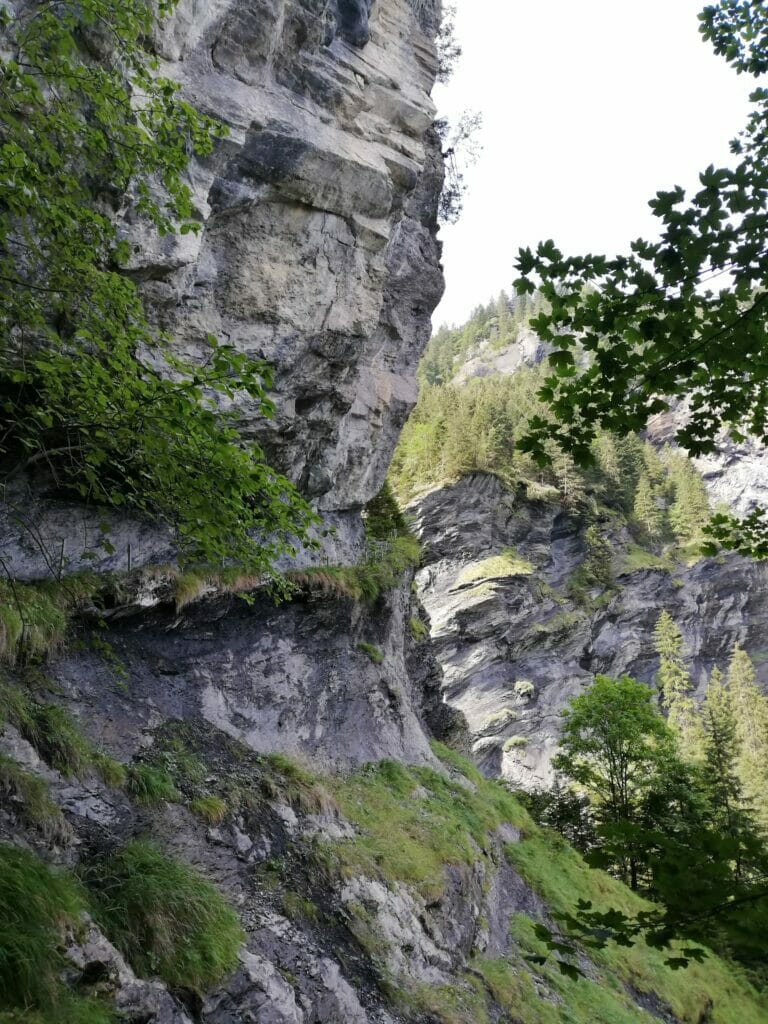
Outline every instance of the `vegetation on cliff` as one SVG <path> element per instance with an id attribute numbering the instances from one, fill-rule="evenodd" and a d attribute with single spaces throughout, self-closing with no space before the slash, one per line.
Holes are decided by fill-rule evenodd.
<path id="1" fill-rule="evenodd" d="M 542 293 L 548 304 L 531 323 L 541 340 L 552 346 L 548 375 L 539 394 L 554 417 L 536 416 L 522 445 L 541 465 L 549 461 L 551 443 L 583 465 L 589 463 L 599 429 L 622 434 L 643 429 L 650 415 L 669 409 L 672 399 L 687 399 L 689 416 L 677 431 L 677 443 L 694 454 L 712 452 L 724 427 L 738 440 L 748 434 L 767 441 L 766 336 L 768 329 L 768 218 L 766 214 L 768 90 L 758 86 L 751 94 L 752 107 L 745 128 L 731 144 L 734 167 L 709 167 L 699 175 L 701 188 L 690 198 L 681 187 L 659 191 L 649 204 L 661 227 L 658 240 L 634 240 L 630 252 L 610 258 L 601 254 L 567 258 L 551 240 L 519 253 L 517 264 L 521 277 L 515 286 L 520 294 Z M 702 34 L 738 73 L 758 78 L 768 72 L 768 14 L 763 3 L 723 1 L 706 6 L 700 16 Z M 756 510 L 741 523 L 724 513 L 714 520 L 713 537 L 747 553 L 768 554 L 768 523 L 765 510 Z"/>
<path id="2" fill-rule="evenodd" d="M 199 338 L 204 356 L 190 363 L 180 360 L 146 318 L 137 288 L 130 275 L 131 247 L 116 225 L 119 212 L 162 236 L 200 231 L 198 216 L 185 174 L 191 154 L 207 157 L 225 129 L 180 98 L 179 86 L 158 74 L 158 61 L 148 49 L 156 6 L 143 0 L 114 5 L 100 0 L 65 3 L 29 3 L 18 14 L 0 10 L 0 178 L 4 200 L 0 216 L 0 484 L 4 499 L 14 505 L 13 483 L 28 470 L 45 474 L 49 490 L 71 494 L 88 505 L 162 521 L 171 529 L 183 557 L 219 564 L 225 558 L 268 572 L 275 557 L 307 538 L 315 518 L 290 482 L 269 467 L 259 446 L 239 435 L 233 400 L 246 395 L 266 417 L 272 414 L 269 368 L 211 336 Z M 105 520 L 102 547 L 110 551 L 109 528 Z M 167 17 L 176 4 L 163 1 L 159 13 Z M 20 524 L 26 523 L 23 509 L 16 509 Z"/>

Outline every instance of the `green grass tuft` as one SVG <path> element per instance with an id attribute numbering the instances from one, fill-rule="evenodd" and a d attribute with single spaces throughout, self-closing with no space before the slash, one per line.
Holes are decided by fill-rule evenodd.
<path id="1" fill-rule="evenodd" d="M 146 806 L 150 806 L 165 802 L 178 802 L 182 797 L 176 788 L 170 775 L 165 770 L 140 762 L 128 766 L 126 790 L 128 794 L 136 803 Z"/>
<path id="2" fill-rule="evenodd" d="M 535 569 L 531 562 L 518 556 L 514 549 L 506 549 L 499 554 L 468 566 L 459 574 L 454 586 L 459 587 L 490 580 L 511 578 L 532 575 Z"/>
<path id="3" fill-rule="evenodd" d="M 69 874 L 49 868 L 32 853 L 6 845 L 0 845 L 0 991 L 4 1008 L 15 1009 L 54 1010 L 61 998 L 60 974 L 63 964 L 59 948 L 67 928 L 75 928 L 86 905 L 82 889 Z"/>
<path id="4" fill-rule="evenodd" d="M 420 619 L 420 618 L 413 616 L 409 621 L 409 628 L 413 640 L 418 643 L 422 642 L 429 638 L 430 633 L 426 624 Z"/>
<path id="5" fill-rule="evenodd" d="M 667 573 L 672 573 L 675 564 L 668 558 L 659 557 L 646 549 L 636 544 L 632 544 L 620 557 L 616 571 L 616 575 L 630 574 L 634 572 L 658 570 Z"/>
<path id="6" fill-rule="evenodd" d="M 384 655 L 380 649 L 374 645 L 363 641 L 362 641 L 357 644 L 357 650 L 366 655 L 374 664 L 379 665 L 383 663 L 384 659 Z"/>
<path id="7" fill-rule="evenodd" d="M 316 923 L 319 916 L 317 906 L 310 900 L 302 897 L 293 891 L 288 891 L 283 894 L 282 901 L 282 909 L 285 916 L 290 920 L 296 922 L 303 922 Z"/>
<path id="8" fill-rule="evenodd" d="M 102 585 L 94 573 L 81 573 L 55 580 L 30 584 L 0 580 L 0 657 L 9 662 L 28 661 L 48 657 L 61 647 L 64 642 L 72 615 L 82 608 L 92 604 Z"/>
<path id="9" fill-rule="evenodd" d="M 59 808 L 51 801 L 48 783 L 39 776 L 25 769 L 14 760 L 4 755 L 0 755 L 0 804 L 3 800 L 10 802 L 21 819 L 41 830 L 46 838 L 64 843 L 70 839 L 70 829 Z"/>
<path id="10" fill-rule="evenodd" d="M 370 552 L 366 560 L 358 565 L 349 567 L 339 566 L 313 567 L 288 573 L 286 578 L 298 591 L 311 594 L 322 594 L 337 598 L 348 598 L 358 602 L 373 604 L 385 593 L 395 588 L 407 570 L 418 566 L 421 558 L 421 550 L 417 540 L 409 535 L 397 537 L 387 542 L 383 542 Z"/>
<path id="11" fill-rule="evenodd" d="M 85 736 L 73 716 L 61 706 L 35 701 L 29 692 L 0 679 L 0 724 L 9 721 L 34 748 L 38 754 L 48 765 L 67 777 L 74 776 L 81 778 L 91 771 L 95 771 L 109 787 L 120 788 L 125 784 L 125 771 L 116 761 L 96 748 Z"/>
<path id="12" fill-rule="evenodd" d="M 196 798 L 190 802 L 189 806 L 191 810 L 209 824 L 214 826 L 221 824 L 224 820 L 228 812 L 228 806 L 225 800 L 220 797 L 213 795 L 209 795 Z"/>
<path id="13" fill-rule="evenodd" d="M 190 867 L 170 859 L 147 842 L 136 841 L 93 865 L 85 876 L 96 902 L 96 916 L 104 930 L 141 976 L 159 975 L 169 986 L 202 993 L 235 969 L 244 935 L 237 916 L 216 888 Z"/>

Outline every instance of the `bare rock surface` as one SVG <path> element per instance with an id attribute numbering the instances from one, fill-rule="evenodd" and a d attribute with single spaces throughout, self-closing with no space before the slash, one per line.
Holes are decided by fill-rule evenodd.
<path id="1" fill-rule="evenodd" d="M 140 285 L 150 319 L 172 336 L 177 353 L 193 361 L 207 357 L 209 333 L 274 368 L 275 418 L 266 422 L 244 398 L 237 409 L 245 436 L 257 438 L 276 467 L 292 479 L 334 526 L 356 515 L 381 487 L 397 437 L 416 398 L 416 363 L 431 334 L 430 317 L 444 290 L 436 216 L 444 169 L 430 94 L 438 67 L 434 39 L 440 3 L 413 0 L 275 0 L 183 0 L 154 37 L 163 74 L 180 82 L 185 98 L 226 125 L 229 134 L 206 161 L 193 163 L 188 174 L 200 233 L 156 238 L 128 213 L 123 228 L 134 252 L 128 270 Z M 20 486 L 0 512 L 0 551 L 7 571 L 21 579 L 51 575 L 60 563 L 71 570 L 91 565 L 81 554 L 95 547 L 103 515 L 60 501 L 52 504 Z M 167 533 L 119 518 L 108 521 L 116 552 L 98 558 L 94 567 L 105 570 L 169 560 L 173 553 Z M 355 529 L 343 529 L 319 556 L 351 561 L 355 553 Z"/>
<path id="2" fill-rule="evenodd" d="M 611 540 L 616 554 L 616 588 L 602 597 L 599 589 L 579 603 L 568 593 L 568 578 L 585 557 L 581 528 L 561 505 L 528 501 L 490 475 L 474 474 L 451 486 L 436 490 L 415 501 L 410 509 L 425 550 L 425 563 L 417 576 L 418 592 L 430 618 L 434 651 L 443 669 L 445 698 L 469 720 L 474 755 L 487 773 L 503 776 L 528 787 L 538 785 L 550 778 L 549 761 L 557 745 L 559 714 L 570 699 L 587 687 L 597 672 L 617 676 L 626 673 L 651 684 L 658 666 L 651 635 L 661 610 L 666 608 L 682 629 L 693 680 L 701 691 L 714 664 L 725 669 L 734 643 L 739 642 L 755 661 L 761 682 L 768 686 L 768 565 L 733 556 L 700 560 L 688 567 L 626 571 L 621 563 L 629 538 L 620 532 Z M 470 583 L 462 583 L 462 574 L 510 548 L 531 567 L 531 571 L 502 577 L 481 574 Z"/>

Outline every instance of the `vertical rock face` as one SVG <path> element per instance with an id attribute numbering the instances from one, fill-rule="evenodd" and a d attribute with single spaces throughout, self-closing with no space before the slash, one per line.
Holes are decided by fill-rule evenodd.
<path id="1" fill-rule="evenodd" d="M 625 528 L 615 528 L 606 535 L 613 553 L 614 584 L 609 590 L 597 587 L 585 595 L 575 595 L 568 582 L 586 557 L 583 526 L 561 503 L 535 502 L 506 487 L 494 476 L 477 473 L 421 497 L 410 506 L 425 553 L 417 581 L 420 597 L 431 619 L 433 648 L 444 674 L 444 692 L 449 703 L 467 716 L 475 759 L 489 776 L 500 775 L 528 788 L 550 781 L 550 760 L 558 745 L 560 714 L 569 701 L 587 688 L 597 673 L 618 677 L 626 673 L 651 685 L 659 667 L 652 634 L 661 611 L 665 608 L 682 629 L 691 677 L 700 697 L 714 665 L 726 669 L 734 644 L 739 642 L 754 660 L 761 685 L 768 685 L 765 636 L 768 623 L 768 565 L 733 555 L 674 566 L 660 562 L 637 566 L 627 557 L 632 541 Z"/>
<path id="2" fill-rule="evenodd" d="M 257 436 L 275 462 L 327 511 L 360 507 L 380 488 L 398 432 L 415 398 L 415 366 L 430 333 L 430 316 L 443 291 L 435 215 L 443 177 L 439 143 L 431 128 L 435 111 L 429 96 L 437 70 L 430 21 L 418 17 L 408 0 L 382 0 L 371 9 L 371 0 L 258 0 L 248 5 L 230 0 L 206 3 L 183 0 L 171 22 L 158 33 L 157 47 L 164 60 L 163 72 L 179 80 L 191 102 L 222 120 L 230 131 L 213 160 L 194 169 L 196 203 L 204 228 L 198 238 L 187 236 L 150 248 L 151 240 L 141 240 L 132 270 L 145 281 L 145 298 L 155 317 L 188 356 L 203 352 L 207 331 L 274 366 L 277 415 L 269 426 L 242 409 L 246 432 Z"/>
<path id="3" fill-rule="evenodd" d="M 200 233 L 159 238 L 128 211 L 124 229 L 133 251 L 128 271 L 140 285 L 150 318 L 171 335 L 180 354 L 194 361 L 208 356 L 208 333 L 273 367 L 276 416 L 268 423 L 244 397 L 239 411 L 245 436 L 258 438 L 275 467 L 290 477 L 331 523 L 343 525 L 330 556 L 334 562 L 355 560 L 360 509 L 380 488 L 401 428 L 416 398 L 415 366 L 431 332 L 430 317 L 444 290 L 436 218 L 443 173 L 440 143 L 432 127 L 436 111 L 430 97 L 437 69 L 435 38 L 440 0 L 222 0 L 181 0 L 171 17 L 156 29 L 154 42 L 163 75 L 179 81 L 188 102 L 224 123 L 228 133 L 208 160 L 192 162 L 189 174 Z M 98 543 L 98 517 L 69 504 L 36 506 L 27 494 L 15 503 L 27 509 L 43 546 L 65 552 L 70 569 L 86 567 L 78 553 Z M 129 545 L 135 565 L 173 557 L 167 535 L 122 520 L 111 525 L 116 552 L 95 567 L 105 570 L 125 568 Z M 51 572 L 38 543 L 29 543 L 0 511 L 0 550 L 12 575 L 32 579 Z"/>

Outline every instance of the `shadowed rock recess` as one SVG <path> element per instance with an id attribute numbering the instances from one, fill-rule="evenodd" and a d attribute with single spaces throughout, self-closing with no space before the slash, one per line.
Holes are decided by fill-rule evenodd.
<path id="1" fill-rule="evenodd" d="M 110 522 L 115 551 L 96 562 L 97 580 L 28 586 L 50 574 L 50 556 L 72 571 L 84 566 L 79 552 L 95 546 L 100 516 L 26 493 L 14 496 L 28 516 L 25 532 L 8 511 L 0 523 L 0 552 L 13 581 L 0 616 L 0 943 L 13 939 L 10 962 L 25 966 L 16 992 L 0 991 L 1 1024 L 616 1024 L 760 1024 L 768 1011 L 750 983 L 718 957 L 674 974 L 650 948 L 577 954 L 584 978 L 571 982 L 542 953 L 534 925 L 553 922 L 577 897 L 638 908 L 612 880 L 588 869 L 566 844 L 535 825 L 506 786 L 483 777 L 469 760 L 466 721 L 442 700 L 442 675 L 410 570 L 394 585 L 361 585 L 364 508 L 380 491 L 399 433 L 416 397 L 416 369 L 443 286 L 436 217 L 444 170 L 430 93 L 436 76 L 438 0 L 182 0 L 154 40 L 162 72 L 181 81 L 186 98 L 230 127 L 212 158 L 191 168 L 201 234 L 158 239 L 127 218 L 133 254 L 129 271 L 141 285 L 149 314 L 187 358 L 201 357 L 208 331 L 274 367 L 276 415 L 268 424 L 243 402 L 241 423 L 336 528 L 320 552 L 303 556 L 297 594 L 277 606 L 251 582 L 174 572 L 167 537 L 149 523 Z M 466 554 L 489 551 L 488 512 L 502 534 L 524 534 L 562 568 L 573 558 L 574 541 L 563 517 L 519 516 L 490 477 L 465 495 L 459 487 L 419 507 L 420 520 L 440 520 L 444 549 L 429 543 L 421 590 L 434 615 L 435 645 L 455 697 L 455 661 L 446 654 L 453 625 L 435 612 L 433 597 Z M 496 629 L 528 599 L 511 593 L 482 628 Z M 20 630 L 11 599 L 26 611 L 26 657 L 17 657 Z M 577 651 L 570 686 L 590 667 Z"/>

